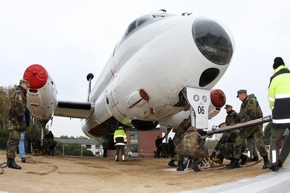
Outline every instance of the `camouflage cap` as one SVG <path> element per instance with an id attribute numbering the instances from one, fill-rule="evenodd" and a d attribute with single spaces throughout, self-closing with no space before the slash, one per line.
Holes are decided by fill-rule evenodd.
<path id="1" fill-rule="evenodd" d="M 241 89 L 237 91 L 237 97 L 239 97 L 239 94 L 243 93 L 247 94 L 247 90 L 243 89 Z"/>
<path id="2" fill-rule="evenodd" d="M 21 79 L 19 83 L 19 86 L 21 83 L 25 83 L 28 87 L 30 87 L 30 83 L 26 80 L 25 79 Z"/>
<path id="3" fill-rule="evenodd" d="M 224 108 L 225 109 L 229 108 L 233 108 L 231 105 L 227 104 L 226 104 Z"/>

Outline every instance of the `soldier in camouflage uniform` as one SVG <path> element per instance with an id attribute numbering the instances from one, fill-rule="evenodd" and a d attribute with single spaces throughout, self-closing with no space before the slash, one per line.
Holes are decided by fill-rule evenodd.
<path id="1" fill-rule="evenodd" d="M 169 137 L 168 142 L 169 154 L 171 157 L 172 159 L 175 155 L 175 148 L 173 140 L 171 137 Z"/>
<path id="2" fill-rule="evenodd" d="M 227 116 L 226 117 L 225 122 L 227 126 L 229 125 L 233 125 L 238 123 L 240 122 L 240 118 L 238 113 L 235 110 L 234 111 L 232 106 L 227 104 L 224 109 L 226 109 Z"/>
<path id="3" fill-rule="evenodd" d="M 221 162 L 219 163 L 223 163 L 223 158 L 230 159 L 233 157 L 233 148 L 235 139 L 237 135 L 236 132 L 230 131 L 226 131 L 228 132 L 224 132 L 222 136 L 216 145 L 210 157 L 211 161 L 215 157 Z M 227 123 L 223 122 L 217 127 L 221 128 L 225 127 Z"/>
<path id="4" fill-rule="evenodd" d="M 205 141 L 201 136 L 196 128 L 191 126 L 187 131 L 183 134 L 179 144 L 176 147 L 177 159 L 180 161 L 179 166 L 179 170 L 177 171 L 182 171 L 184 170 L 183 163 L 183 158 L 188 157 L 191 161 L 190 169 L 191 167 L 195 172 L 199 172 L 200 170 L 198 166 L 201 162 L 203 157 L 207 156 L 205 152 L 204 151 L 204 143 Z"/>
<path id="5" fill-rule="evenodd" d="M 218 142 L 213 152 L 210 157 L 210 159 L 213 159 L 214 156 L 217 156 L 221 163 L 223 162 L 223 158 L 225 158 L 231 160 L 232 160 L 233 157 L 234 145 L 235 140 L 239 131 L 237 130 L 231 130 L 233 131 L 228 131 L 223 133 L 222 137 Z M 227 115 L 225 121 L 219 125 L 219 129 L 220 128 L 224 127 L 228 125 L 233 125 L 239 123 L 240 120 L 239 115 L 233 108 L 231 105 L 227 104 L 224 109 L 226 110 Z M 245 144 L 243 144 L 243 148 L 245 148 Z"/>
<path id="6" fill-rule="evenodd" d="M 187 130 L 191 125 L 191 122 L 189 117 L 188 119 L 184 119 L 180 125 L 176 128 L 173 129 L 173 131 L 175 134 L 173 138 L 174 150 L 174 156 L 171 157 L 173 158 L 169 161 L 168 165 L 171 166 L 177 166 L 174 163 L 174 162 L 179 160 L 177 160 L 176 149 L 177 145 L 180 143 L 182 136 Z M 178 167 L 177 169 L 179 169 Z"/>
<path id="7" fill-rule="evenodd" d="M 9 137 L 7 143 L 7 166 L 10 168 L 17 169 L 21 169 L 21 167 L 16 164 L 15 161 L 15 156 L 17 148 L 20 138 L 20 134 L 21 132 L 26 130 L 27 125 L 26 124 L 25 115 L 25 111 L 27 103 L 26 98 L 27 91 L 30 86 L 29 82 L 27 80 L 21 79 L 19 84 L 16 89 L 16 90 L 12 96 L 10 101 L 10 105 L 8 117 L 9 121 Z"/>
<path id="8" fill-rule="evenodd" d="M 258 125 L 257 125 L 244 128 L 241 128 L 237 138 L 236 137 L 234 148 L 234 158 L 232 163 L 228 166 L 227 167 L 228 169 L 239 168 L 240 166 L 238 162 L 238 161 L 241 157 L 242 151 L 242 145 L 246 140 L 249 136 L 253 135 L 255 143 L 257 147 L 261 157 L 263 157 L 264 161 L 264 165 L 263 165 L 262 169 L 265 169 L 270 167 L 270 163 L 268 158 L 268 154 L 265 148 L 265 146 L 263 140 L 262 124 Z M 263 117 L 263 114 L 260 107 L 258 102 L 257 99 L 254 94 L 248 95 L 246 90 L 242 89 L 237 92 L 237 96 L 242 102 L 239 114 L 241 122 L 241 123 Z"/>
<path id="9" fill-rule="evenodd" d="M 212 160 L 215 155 L 220 161 L 220 163 L 223 163 L 223 159 L 225 158 L 231 160 L 230 164 L 228 165 L 232 164 L 232 162 L 234 158 L 233 151 L 234 153 L 234 147 L 235 141 L 239 133 L 239 131 L 238 130 L 234 130 L 230 131 L 224 132 L 222 137 L 218 142 L 215 148 L 213 153 L 211 154 L 210 159 Z M 245 164 L 247 160 L 247 156 L 241 154 L 241 164 L 243 165 Z M 245 151 L 246 147 L 246 145 L 245 141 L 243 141 L 242 146 L 242 152 Z M 219 126 L 219 129 L 227 125 L 225 123 L 221 123 Z"/>

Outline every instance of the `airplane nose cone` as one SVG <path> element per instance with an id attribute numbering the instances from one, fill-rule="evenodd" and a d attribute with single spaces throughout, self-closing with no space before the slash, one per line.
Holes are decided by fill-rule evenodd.
<path id="1" fill-rule="evenodd" d="M 193 38 L 198 48 L 203 55 L 210 61 L 216 64 L 221 65 L 225 65 L 229 63 L 232 57 L 233 53 L 233 45 L 231 40 L 228 34 L 224 28 L 221 25 L 214 21 L 204 18 L 198 18 L 193 24 L 192 28 L 192 32 Z"/>

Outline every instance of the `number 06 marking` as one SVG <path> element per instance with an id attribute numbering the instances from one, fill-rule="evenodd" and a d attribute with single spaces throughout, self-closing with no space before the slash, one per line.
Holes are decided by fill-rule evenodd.
<path id="1" fill-rule="evenodd" d="M 204 106 L 198 106 L 198 114 L 204 114 L 205 113 Z"/>

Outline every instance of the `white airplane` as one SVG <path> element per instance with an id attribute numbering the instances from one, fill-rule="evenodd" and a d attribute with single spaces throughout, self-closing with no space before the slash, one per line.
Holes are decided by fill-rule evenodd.
<path id="1" fill-rule="evenodd" d="M 190 115 L 195 120 L 191 123 L 199 129 L 207 129 L 208 120 L 218 114 L 221 108 L 225 103 L 225 94 L 219 89 L 213 89 L 214 85 L 220 80 L 230 64 L 234 50 L 233 38 L 230 32 L 223 24 L 208 18 L 194 16 L 190 14 L 175 15 L 165 12 L 157 12 L 142 16 L 134 20 L 128 27 L 124 35 L 114 49 L 112 54 L 93 88 L 89 90 L 88 100 L 81 102 L 57 101 L 57 92 L 54 81 L 43 66 L 36 64 L 29 66 L 24 73 L 24 78 L 30 82 L 31 87 L 28 93 L 28 106 L 33 116 L 41 120 L 44 125 L 55 116 L 78 118 L 82 119 L 83 126 L 82 130 L 89 137 L 101 137 L 113 131 L 117 124 L 122 124 L 142 130 L 148 130 L 155 128 L 158 124 L 174 128 Z M 89 88 L 94 74 L 88 74 Z"/>

